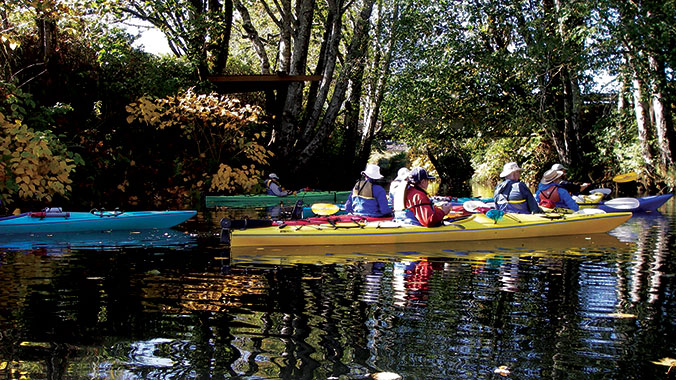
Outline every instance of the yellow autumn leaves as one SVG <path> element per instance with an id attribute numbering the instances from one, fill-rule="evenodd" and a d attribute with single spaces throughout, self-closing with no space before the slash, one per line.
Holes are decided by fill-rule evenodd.
<path id="1" fill-rule="evenodd" d="M 171 128 L 179 128 L 184 138 L 194 143 L 195 158 L 207 162 L 204 166 L 208 172 L 201 173 L 201 180 L 195 181 L 195 185 L 201 190 L 207 186 L 209 191 L 248 192 L 258 185 L 263 174 L 259 167 L 266 165 L 272 154 L 261 142 L 265 137 L 265 131 L 256 132 L 255 127 L 259 121 L 261 111 L 258 107 L 240 104 L 239 100 L 213 93 L 207 94 L 199 94 L 190 89 L 181 94 L 160 99 L 141 98 L 125 107 L 128 113 L 127 123 L 138 121 L 161 130 Z M 184 173 L 185 178 L 194 178 L 196 173 Z"/>
<path id="2" fill-rule="evenodd" d="M 23 199 L 32 199 L 50 201 L 55 194 L 66 195 L 71 189 L 71 182 L 70 175 L 76 166 L 75 160 L 67 155 L 64 147 L 53 134 L 34 130 L 25 125 L 19 120 L 10 121 L 0 112 L 0 167 L 0 191 L 3 202 L 10 203 L 17 196 Z"/>

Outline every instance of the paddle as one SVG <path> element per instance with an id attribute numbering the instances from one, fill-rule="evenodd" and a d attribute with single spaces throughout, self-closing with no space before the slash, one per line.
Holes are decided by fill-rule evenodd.
<path id="1" fill-rule="evenodd" d="M 312 212 L 317 215 L 322 216 L 328 216 L 333 215 L 340 211 L 340 207 L 337 205 L 329 203 L 314 203 L 311 207 Z"/>
<path id="2" fill-rule="evenodd" d="M 611 199 L 602 203 L 605 206 L 611 207 L 615 209 L 622 210 L 629 210 L 637 208 L 641 205 L 638 199 L 626 197 L 627 198 L 617 198 Z"/>
<path id="3" fill-rule="evenodd" d="M 628 172 L 630 173 L 621 174 L 614 177 L 612 178 L 612 182 L 623 183 L 634 181 L 638 179 L 638 174 L 635 172 Z"/>
<path id="4" fill-rule="evenodd" d="M 615 176 L 609 181 L 598 182 L 590 184 L 590 186 L 593 185 L 600 185 L 609 183 L 613 182 L 618 183 L 625 183 L 637 180 L 639 175 L 635 172 L 630 172 L 628 173 L 620 174 Z"/>

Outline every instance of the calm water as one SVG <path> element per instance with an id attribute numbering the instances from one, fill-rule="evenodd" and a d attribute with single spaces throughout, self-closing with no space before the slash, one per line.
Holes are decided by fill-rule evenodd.
<path id="1" fill-rule="evenodd" d="M 610 234 L 547 239 L 412 246 L 375 246 L 336 248 L 299 248 L 295 250 L 228 250 L 220 247 L 215 233 L 220 213 L 203 214 L 182 229 L 139 234 L 84 234 L 68 238 L 16 239 L 0 241 L 0 377 L 2 379 L 326 379 L 332 377 L 351 379 L 382 371 L 394 372 L 406 379 L 502 379 L 494 370 L 505 365 L 511 379 L 673 379 L 675 370 L 651 362 L 676 355 L 674 203 L 672 199 L 659 214 L 636 216 Z"/>

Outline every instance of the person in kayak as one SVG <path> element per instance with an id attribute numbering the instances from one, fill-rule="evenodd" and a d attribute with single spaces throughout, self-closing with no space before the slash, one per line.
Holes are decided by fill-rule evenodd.
<path id="1" fill-rule="evenodd" d="M 390 184 L 388 198 L 390 205 L 394 205 L 394 201 L 397 193 L 405 191 L 406 186 L 408 177 L 410 173 L 409 169 L 405 167 L 401 167 L 397 172 L 397 176 Z M 403 209 L 403 203 L 400 208 Z M 403 201 L 403 197 L 399 197 L 402 199 Z"/>
<path id="2" fill-rule="evenodd" d="M 374 164 L 367 164 L 365 170 L 361 172 L 362 177 L 355 185 L 352 192 L 345 204 L 345 211 L 349 214 L 362 216 L 379 217 L 389 216 L 393 213 L 388 204 L 386 192 L 384 188 L 373 181 L 382 179 L 379 166 Z"/>
<path id="3" fill-rule="evenodd" d="M 279 177 L 274 173 L 270 173 L 267 180 L 265 182 L 266 190 L 266 194 L 279 196 L 280 197 L 284 197 L 293 193 L 283 189 L 279 182 Z"/>
<path id="4" fill-rule="evenodd" d="M 565 176 L 567 172 L 567 168 L 561 164 L 557 163 L 552 166 L 550 170 L 558 170 L 563 171 L 563 176 L 559 185 L 561 187 L 567 190 L 569 194 L 573 195 L 577 195 L 584 191 L 591 183 L 586 183 L 578 184 L 571 182 L 565 179 Z"/>
<path id="5" fill-rule="evenodd" d="M 561 184 L 564 173 L 564 171 L 551 169 L 545 172 L 538 186 L 535 197 L 539 205 L 548 208 L 552 209 L 557 207 L 569 209 L 575 211 L 579 211 L 579 206 L 573 199 L 570 194 Z"/>
<path id="6" fill-rule="evenodd" d="M 541 212 L 537 202 L 532 193 L 524 183 L 520 181 L 521 169 L 516 162 L 509 162 L 503 166 L 503 169 L 499 176 L 505 179 L 496 186 L 494 193 L 494 199 L 497 209 L 507 212 L 528 214 Z"/>
<path id="7" fill-rule="evenodd" d="M 431 201 L 426 191 L 430 181 L 436 178 L 427 173 L 425 169 L 421 167 L 415 167 L 410 173 L 407 186 L 404 195 L 405 219 L 408 223 L 429 227 L 433 227 L 441 225 L 444 218 L 451 209 L 451 204 L 447 203 L 439 207 L 435 206 Z"/>

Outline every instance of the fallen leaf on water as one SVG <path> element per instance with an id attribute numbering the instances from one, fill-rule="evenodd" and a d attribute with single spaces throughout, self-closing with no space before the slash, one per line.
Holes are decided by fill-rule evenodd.
<path id="1" fill-rule="evenodd" d="M 502 376 L 506 376 L 510 375 L 510 372 L 507 366 L 503 365 L 501 366 L 500 366 L 494 370 L 494 373 L 498 374 Z"/>
<path id="2" fill-rule="evenodd" d="M 607 315 L 612 318 L 636 318 L 637 316 L 633 314 L 621 313 L 611 313 Z"/>
<path id="3" fill-rule="evenodd" d="M 676 365 L 676 359 L 670 358 L 663 358 L 659 361 L 653 361 L 652 363 L 659 365 L 667 366 L 670 367 Z"/>
<path id="4" fill-rule="evenodd" d="M 673 366 L 676 365 L 676 359 L 670 358 L 663 358 L 659 361 L 654 361 L 651 363 L 664 366 L 668 366 L 669 368 L 666 373 L 669 374 Z"/>
<path id="5" fill-rule="evenodd" d="M 370 375 L 371 378 L 375 380 L 401 380 L 402 378 L 401 376 L 395 373 L 389 372 L 377 372 L 379 373 L 374 373 Z"/>

